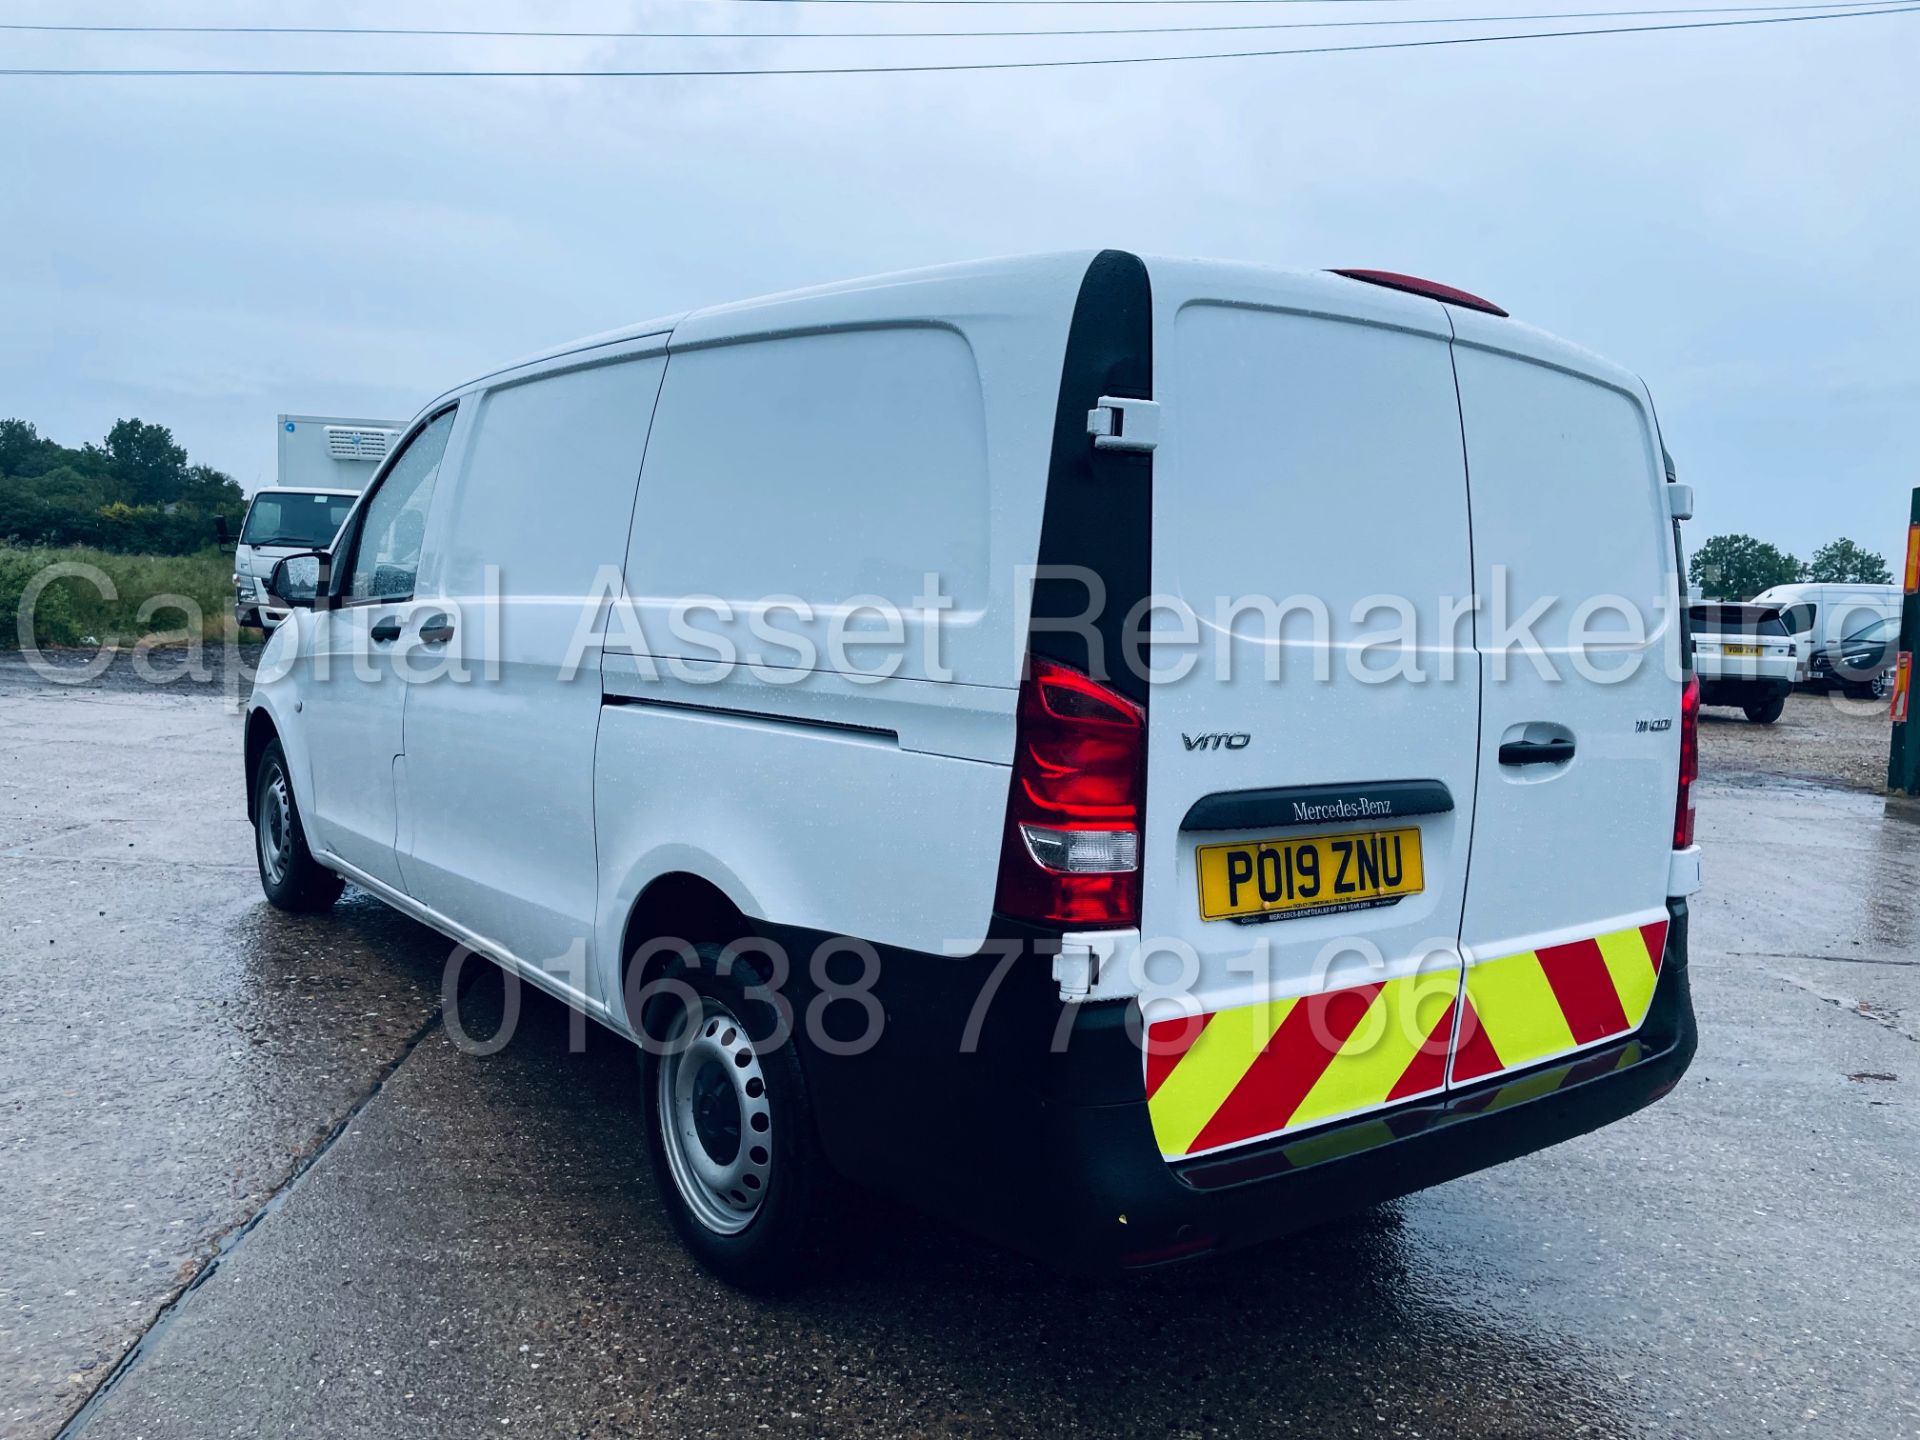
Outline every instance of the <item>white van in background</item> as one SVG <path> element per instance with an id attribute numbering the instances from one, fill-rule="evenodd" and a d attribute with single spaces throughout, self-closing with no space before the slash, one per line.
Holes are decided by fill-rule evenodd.
<path id="1" fill-rule="evenodd" d="M 1880 585 L 1804 582 L 1774 586 L 1754 597 L 1752 603 L 1777 608 L 1794 639 L 1800 684 L 1812 678 L 1812 655 L 1857 633 L 1878 619 L 1899 619 L 1903 596 L 1902 587 L 1895 584 Z"/>
<path id="2" fill-rule="evenodd" d="M 852 1179 L 1069 1269 L 1156 1265 L 1273 1236 L 1596 1129 L 1668 1093 L 1696 1045 L 1686 969 L 1697 687 L 1683 671 L 1675 487 L 1641 381 L 1452 288 L 1383 272 L 1307 273 L 1107 251 L 988 262 L 882 277 L 699 311 L 581 341 L 451 390 L 424 409 L 334 542 L 276 567 L 274 594 L 300 611 L 271 638 L 247 712 L 244 767 L 264 892 L 286 910 L 322 911 L 349 881 L 642 1045 L 640 1105 L 665 1207 L 690 1250 L 736 1284 L 773 1287 L 806 1272 L 836 1231 L 835 1184 Z M 1536 653 L 1514 657 L 1496 617 L 1531 613 Z M 1579 602 L 1599 595 L 1633 611 L 1596 618 Z"/>

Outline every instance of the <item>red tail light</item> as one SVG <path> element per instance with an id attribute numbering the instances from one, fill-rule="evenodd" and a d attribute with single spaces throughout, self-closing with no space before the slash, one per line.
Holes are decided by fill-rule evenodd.
<path id="1" fill-rule="evenodd" d="M 1139 859 L 1144 822 L 1145 710 L 1132 700 L 1070 668 L 1050 661 L 1035 660 L 1018 699 L 1015 756 L 995 908 L 1012 917 L 1079 928 L 1126 928 L 1139 924 L 1140 884 Z"/>
<path id="2" fill-rule="evenodd" d="M 1700 692 L 1698 678 L 1689 676 L 1683 692 L 1680 722 L 1680 757 L 1677 800 L 1674 828 L 1674 849 L 1684 849 L 1694 843 L 1695 815 L 1692 787 L 1698 775 L 1698 721 L 1700 702 Z"/>

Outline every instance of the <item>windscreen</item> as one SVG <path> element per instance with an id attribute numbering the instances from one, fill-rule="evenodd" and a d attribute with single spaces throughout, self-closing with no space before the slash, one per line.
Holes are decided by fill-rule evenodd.
<path id="1" fill-rule="evenodd" d="M 1695 606 L 1689 612 L 1695 634 L 1727 633 L 1751 636 L 1784 637 L 1789 633 L 1778 614 L 1773 612 L 1757 612 L 1744 606 Z"/>
<path id="2" fill-rule="evenodd" d="M 354 503 L 355 496 L 290 491 L 282 493 L 263 493 L 256 496 L 249 511 L 241 537 L 242 543 L 261 546 L 278 545 L 319 548 L 331 542 Z"/>
<path id="3" fill-rule="evenodd" d="M 1881 618 L 1845 637 L 1842 643 L 1869 642 L 1880 642 L 1888 638 L 1893 627 L 1889 619 Z"/>

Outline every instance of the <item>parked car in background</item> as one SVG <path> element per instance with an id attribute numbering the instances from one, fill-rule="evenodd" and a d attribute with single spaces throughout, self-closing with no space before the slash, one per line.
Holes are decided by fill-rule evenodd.
<path id="1" fill-rule="evenodd" d="M 1816 650 L 1811 659 L 1809 683 L 1827 689 L 1837 685 L 1846 693 L 1857 698 L 1881 699 L 1888 693 L 1898 652 L 1899 622 L 1893 618 L 1879 618 L 1835 643 Z"/>
<path id="2" fill-rule="evenodd" d="M 1701 686 L 1701 704 L 1739 707 L 1753 723 L 1770 724 L 1778 719 L 1794 686 L 1805 677 L 1805 668 L 1780 607 L 1765 603 L 1694 603 L 1689 610 L 1694 646 L 1695 669 Z"/>
<path id="3" fill-rule="evenodd" d="M 358 490 L 274 488 L 260 490 L 252 499 L 237 544 L 232 578 L 235 589 L 235 618 L 241 626 L 270 630 L 287 616 L 287 609 L 270 604 L 265 585 L 276 563 L 286 556 L 328 547 L 358 498 Z"/>
<path id="4" fill-rule="evenodd" d="M 1812 678 L 1812 661 L 1815 653 L 1839 644 L 1880 617 L 1898 620 L 1903 594 L 1899 585 L 1806 582 L 1773 586 L 1754 597 L 1751 603 L 1778 607 L 1789 634 L 1794 635 L 1804 683 Z"/>

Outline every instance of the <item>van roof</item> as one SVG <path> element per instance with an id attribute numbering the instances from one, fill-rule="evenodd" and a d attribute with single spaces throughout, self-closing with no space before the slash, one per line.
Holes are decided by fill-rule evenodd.
<path id="1" fill-rule="evenodd" d="M 487 372 L 438 396 L 422 415 L 476 386 L 525 367 L 656 337 L 670 337 L 673 350 L 808 330 L 853 319 L 884 320 L 909 313 L 925 314 L 960 303 L 968 310 L 985 303 L 1002 310 L 1013 296 L 1074 296 L 1098 250 L 1087 249 L 985 259 L 860 277 L 709 306 L 615 328 L 542 350 Z M 1384 308 L 1422 328 L 1451 326 L 1456 338 L 1466 343 L 1525 356 L 1644 396 L 1637 378 L 1593 353 L 1503 315 L 1441 303 L 1435 290 L 1389 289 L 1342 273 L 1208 259 L 1141 255 L 1152 283 L 1165 276 L 1183 290 L 1219 287 L 1225 294 L 1251 289 L 1264 301 L 1334 316 L 1381 319 Z M 936 304 L 919 304 L 929 291 L 941 291 Z M 980 295 L 962 303 L 962 296 L 977 287 Z"/>
<path id="2" fill-rule="evenodd" d="M 1897 593 L 1903 589 L 1898 582 L 1805 582 L 1790 582 L 1770 587 L 1762 592 L 1756 599 L 1774 596 L 1802 594 L 1806 592 L 1836 590 L 1865 591 L 1879 593 Z"/>

